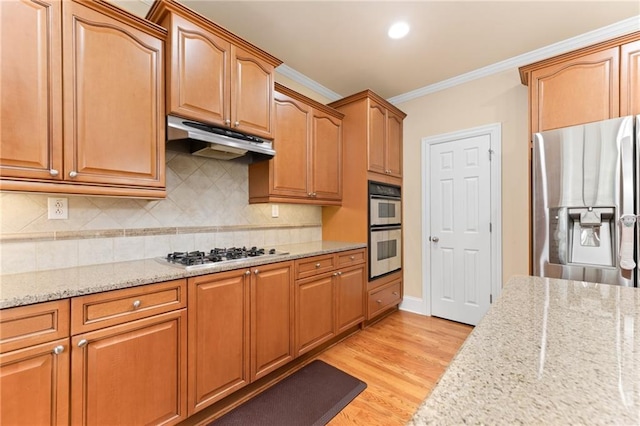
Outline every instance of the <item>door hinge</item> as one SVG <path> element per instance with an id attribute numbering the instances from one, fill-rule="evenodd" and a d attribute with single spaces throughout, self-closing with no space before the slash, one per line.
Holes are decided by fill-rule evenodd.
<path id="1" fill-rule="evenodd" d="M 488 150 L 489 156 L 489 161 L 493 160 L 492 159 L 492 155 L 494 154 L 494 150 L 490 149 Z"/>
<path id="2" fill-rule="evenodd" d="M 492 304 L 492 294 L 490 294 L 490 304 Z"/>
<path id="3" fill-rule="evenodd" d="M 492 224 L 490 221 L 489 226 L 489 231 L 491 234 L 492 230 Z"/>

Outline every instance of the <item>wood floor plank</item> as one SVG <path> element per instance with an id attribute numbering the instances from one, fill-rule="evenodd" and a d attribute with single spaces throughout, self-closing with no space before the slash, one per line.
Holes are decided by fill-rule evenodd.
<path id="1" fill-rule="evenodd" d="M 328 425 L 333 426 L 362 425 L 371 426 L 381 426 L 404 425 L 429 393 L 473 328 L 470 326 L 434 317 L 429 317 L 402 311 L 398 311 L 321 353 L 318 358 L 354 376 L 367 383 L 367 388 L 336 416 Z"/>

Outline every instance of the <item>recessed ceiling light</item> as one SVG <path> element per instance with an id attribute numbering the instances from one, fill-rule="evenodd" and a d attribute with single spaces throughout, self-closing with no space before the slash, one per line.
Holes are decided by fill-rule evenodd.
<path id="1" fill-rule="evenodd" d="M 404 22 L 396 22 L 390 27 L 388 32 L 388 36 L 393 39 L 399 39 L 405 37 L 408 33 L 410 29 L 408 23 Z"/>

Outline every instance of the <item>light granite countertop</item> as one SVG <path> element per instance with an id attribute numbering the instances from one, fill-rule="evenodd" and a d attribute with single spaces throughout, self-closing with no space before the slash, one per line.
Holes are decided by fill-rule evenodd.
<path id="1" fill-rule="evenodd" d="M 525 276 L 510 278 L 499 298 L 467 339 L 429 396 L 407 425 L 510 424 L 558 425 L 571 424 L 640 424 L 640 289 L 600 284 Z"/>
<path id="2" fill-rule="evenodd" d="M 204 268 L 190 271 L 153 259 L 147 259 L 42 271 L 28 273 L 0 275 L 0 309 L 54 300 L 153 283 L 255 266 L 366 247 L 366 243 L 352 243 L 325 241 L 275 246 L 278 251 L 288 253 L 282 255 L 257 257 L 230 262 L 223 262 Z"/>

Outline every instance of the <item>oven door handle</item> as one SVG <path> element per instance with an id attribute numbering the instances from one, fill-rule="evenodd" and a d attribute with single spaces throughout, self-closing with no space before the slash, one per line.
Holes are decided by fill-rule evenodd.
<path id="1" fill-rule="evenodd" d="M 375 225 L 370 227 L 370 232 L 382 231 L 393 230 L 399 230 L 402 228 L 401 225 Z"/>
<path id="2" fill-rule="evenodd" d="M 371 200 L 372 199 L 376 199 L 389 200 L 396 201 L 400 202 L 402 198 L 393 196 L 377 195 L 370 195 Z"/>

